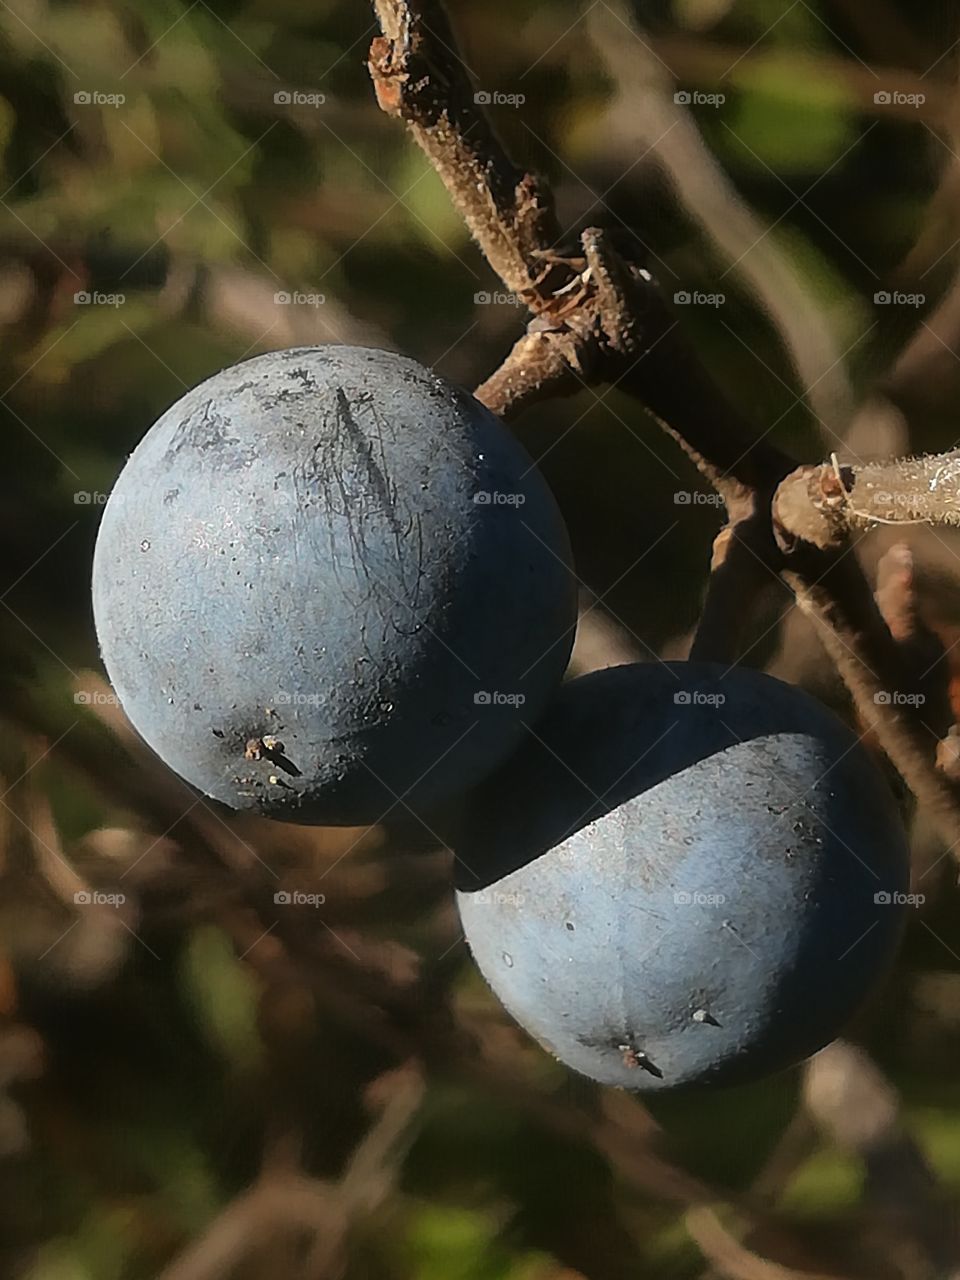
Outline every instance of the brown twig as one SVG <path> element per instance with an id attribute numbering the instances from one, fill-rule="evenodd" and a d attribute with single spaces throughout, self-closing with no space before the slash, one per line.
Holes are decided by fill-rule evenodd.
<path id="1" fill-rule="evenodd" d="M 742 1245 L 724 1225 L 714 1210 L 707 1206 L 697 1206 L 686 1213 L 684 1221 L 689 1233 L 705 1256 L 719 1273 L 730 1280 L 836 1280 L 836 1277 L 787 1267 L 761 1256 Z"/>
<path id="2" fill-rule="evenodd" d="M 836 462 L 799 468 L 780 485 L 777 497 L 777 518 L 792 534 L 823 549 L 842 547 L 852 532 L 867 531 L 881 524 L 896 525 L 923 524 L 960 526 L 960 450 L 944 454 L 871 463 L 859 467 L 841 466 Z"/>
<path id="3" fill-rule="evenodd" d="M 581 368 L 581 359 L 573 343 L 565 353 L 555 336 L 545 332 L 532 331 L 521 337 L 501 365 L 475 392 L 477 398 L 495 413 L 506 419 L 514 418 L 533 404 L 545 399 L 575 393 L 583 385 L 575 370 Z"/>
<path id="4" fill-rule="evenodd" d="M 592 227 L 582 232 L 580 250 L 562 256 L 554 247 L 556 228 L 550 195 L 533 176 L 515 168 L 486 120 L 439 0 L 374 0 L 382 31 L 371 47 L 370 69 L 382 109 L 403 119 L 435 168 L 491 265 L 534 314 L 527 333 L 476 394 L 497 413 L 510 418 L 538 399 L 571 393 L 580 385 L 610 383 L 637 398 L 678 442 L 721 494 L 731 523 L 712 575 L 703 624 L 694 646 L 695 655 L 728 654 L 734 642 L 719 635 L 735 616 L 743 620 L 767 573 L 782 575 L 802 606 L 819 624 L 822 639 L 865 720 L 918 797 L 927 802 L 951 846 L 960 832 L 960 789 L 935 764 L 936 744 L 914 710 L 876 696 L 908 685 L 901 653 L 851 552 L 850 534 L 892 518 L 960 523 L 960 504 L 954 504 L 947 484 L 955 458 L 866 466 L 856 472 L 835 464 L 800 468 L 776 446 L 755 437 L 713 383 L 675 323 L 650 271 L 629 246 Z"/>
<path id="5" fill-rule="evenodd" d="M 503 417 L 512 417 L 536 399 L 571 393 L 586 384 L 615 383 L 642 400 L 731 502 L 735 499 L 734 485 L 770 489 L 796 465 L 771 444 L 755 441 L 737 413 L 724 401 L 679 332 L 650 270 L 610 234 L 590 226 L 581 233 L 579 249 L 563 255 L 556 248 L 558 233 L 551 197 L 534 176 L 514 167 L 481 108 L 439 0 L 375 0 L 382 34 L 373 40 L 368 63 L 380 106 L 386 113 L 404 120 L 447 188 L 449 196 L 504 285 L 523 300 L 535 318 L 502 365 L 477 391 L 478 398 Z"/>
<path id="6" fill-rule="evenodd" d="M 950 668 L 943 642 L 926 624 L 920 612 L 913 554 L 906 543 L 896 543 L 888 549 L 877 564 L 877 585 L 875 595 L 878 607 L 900 651 L 904 668 L 913 678 L 912 688 L 908 691 L 917 705 L 918 715 L 937 740 L 944 738 L 953 720 L 950 696 Z"/>
<path id="7" fill-rule="evenodd" d="M 254 1257 L 270 1243 L 297 1236 L 309 1238 L 342 1238 L 346 1223 L 330 1186 L 313 1179 L 289 1176 L 262 1180 L 233 1200 L 203 1233 L 162 1273 L 160 1280 L 212 1280 L 234 1274 L 240 1264 Z M 318 1277 L 330 1276 L 331 1272 L 315 1270 L 312 1274 Z"/>
<path id="8" fill-rule="evenodd" d="M 551 265 L 541 256 L 558 234 L 551 199 L 534 177 L 517 169 L 508 158 L 484 114 L 476 109 L 474 87 L 458 53 L 443 7 L 434 0 L 374 0 L 382 35 L 373 39 L 368 62 L 380 108 L 403 119 L 447 187 L 456 206 L 490 262 L 509 290 L 531 299 L 540 292 Z"/>
<path id="9" fill-rule="evenodd" d="M 715 538 L 706 596 L 689 654 L 689 659 L 734 664 L 739 658 L 742 638 L 750 614 L 744 607 L 744 600 L 752 600 L 775 578 L 771 565 L 775 556 L 769 522 L 762 510 L 751 509 L 742 518 L 730 521 Z"/>
<path id="10" fill-rule="evenodd" d="M 952 844 L 960 827 L 960 790 L 936 766 L 937 737 L 931 733 L 915 706 L 898 696 L 911 689 L 915 679 L 904 663 L 902 652 L 890 635 L 869 586 L 849 548 L 841 551 L 818 551 L 804 544 L 802 550 L 796 549 L 783 572 L 800 608 L 813 620 L 822 643 L 851 694 L 861 721 L 872 729 L 893 764 L 921 803 L 926 803 L 941 832 Z"/>

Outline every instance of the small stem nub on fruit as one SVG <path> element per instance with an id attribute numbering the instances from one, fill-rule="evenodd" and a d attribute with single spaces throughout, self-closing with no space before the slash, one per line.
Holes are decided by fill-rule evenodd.
<path id="1" fill-rule="evenodd" d="M 301 772 L 293 762 L 286 757 L 284 744 L 275 737 L 270 735 L 249 739 L 245 745 L 244 758 L 248 760 L 268 760 L 290 775 L 296 777 L 301 776 Z M 270 781 L 274 783 L 275 777 L 271 776 Z"/>
<path id="2" fill-rule="evenodd" d="M 663 1079 L 663 1073 L 652 1061 L 646 1053 L 629 1044 L 622 1044 L 617 1047 L 622 1055 L 624 1065 L 630 1069 L 643 1069 L 657 1078 Z"/>
<path id="3" fill-rule="evenodd" d="M 720 1027 L 721 1025 L 713 1015 L 708 1012 L 705 1008 L 698 1008 L 693 1012 L 692 1017 L 695 1022 L 709 1025 L 715 1027 Z"/>

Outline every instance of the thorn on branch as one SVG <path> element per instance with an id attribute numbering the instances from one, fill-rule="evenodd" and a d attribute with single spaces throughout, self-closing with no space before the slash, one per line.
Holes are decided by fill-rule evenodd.
<path id="1" fill-rule="evenodd" d="M 902 644 L 915 638 L 921 626 L 918 616 L 912 552 L 906 543 L 898 543 L 891 547 L 878 563 L 876 596 L 878 604 L 894 638 Z"/>

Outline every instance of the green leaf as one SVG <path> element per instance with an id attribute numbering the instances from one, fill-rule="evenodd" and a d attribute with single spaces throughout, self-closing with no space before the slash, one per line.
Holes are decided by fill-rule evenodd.
<path id="1" fill-rule="evenodd" d="M 257 1025 L 258 986 L 250 970 L 236 955 L 226 933 L 211 924 L 192 931 L 182 958 L 181 970 L 183 987 L 210 1045 L 227 1061 L 236 1066 L 251 1069 L 260 1062 L 263 1050 Z"/>
<path id="2" fill-rule="evenodd" d="M 855 96 L 841 78 L 828 74 L 813 61 L 773 52 L 761 58 L 745 59 L 732 72 L 729 82 L 738 90 L 723 112 L 725 144 L 741 165 L 762 171 L 766 165 L 779 174 L 821 174 L 841 158 L 857 137 L 859 125 L 855 115 Z"/>

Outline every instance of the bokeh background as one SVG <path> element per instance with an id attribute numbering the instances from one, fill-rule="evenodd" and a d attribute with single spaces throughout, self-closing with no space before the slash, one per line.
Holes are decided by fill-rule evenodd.
<path id="1" fill-rule="evenodd" d="M 747 1089 L 644 1102 L 573 1079 L 506 1019 L 472 967 L 455 918 L 447 854 L 390 843 L 382 830 L 323 831 L 234 820 L 195 800 L 135 739 L 101 675 L 88 598 L 91 556 L 102 504 L 127 453 L 166 406 L 214 370 L 261 350 L 300 343 L 351 342 L 401 349 L 469 387 L 483 380 L 522 331 L 525 315 L 491 275 L 425 160 L 399 125 L 377 112 L 364 62 L 374 23 L 367 5 L 346 0 L 4 0 L 0 5 L 0 401 L 5 459 L 0 475 L 0 1275 L 35 1280 L 321 1280 L 625 1280 L 635 1278 L 841 1276 L 917 1280 L 960 1273 L 955 1207 L 960 1181 L 960 908 L 955 861 L 905 795 L 918 895 L 900 960 L 842 1046 L 797 1071 Z M 515 158 L 551 179 L 565 230 L 596 223 L 645 249 L 686 333 L 749 422 L 806 460 L 863 458 L 953 446 L 960 381 L 960 5 L 887 0 L 470 0 L 453 12 L 465 60 Z M 633 400 L 599 389 L 537 408 L 516 426 L 555 489 L 571 527 L 585 604 L 573 669 L 685 652 L 702 597 L 711 539 L 723 518 L 689 464 Z M 751 622 L 745 661 L 799 682 L 851 716 L 810 629 L 774 586 Z M 857 545 L 869 574 L 895 538 L 911 545 L 923 614 L 948 651 L 960 641 L 960 542 L 947 531 L 874 532 Z M 321 906 L 278 908 L 275 893 L 322 894 Z"/>

